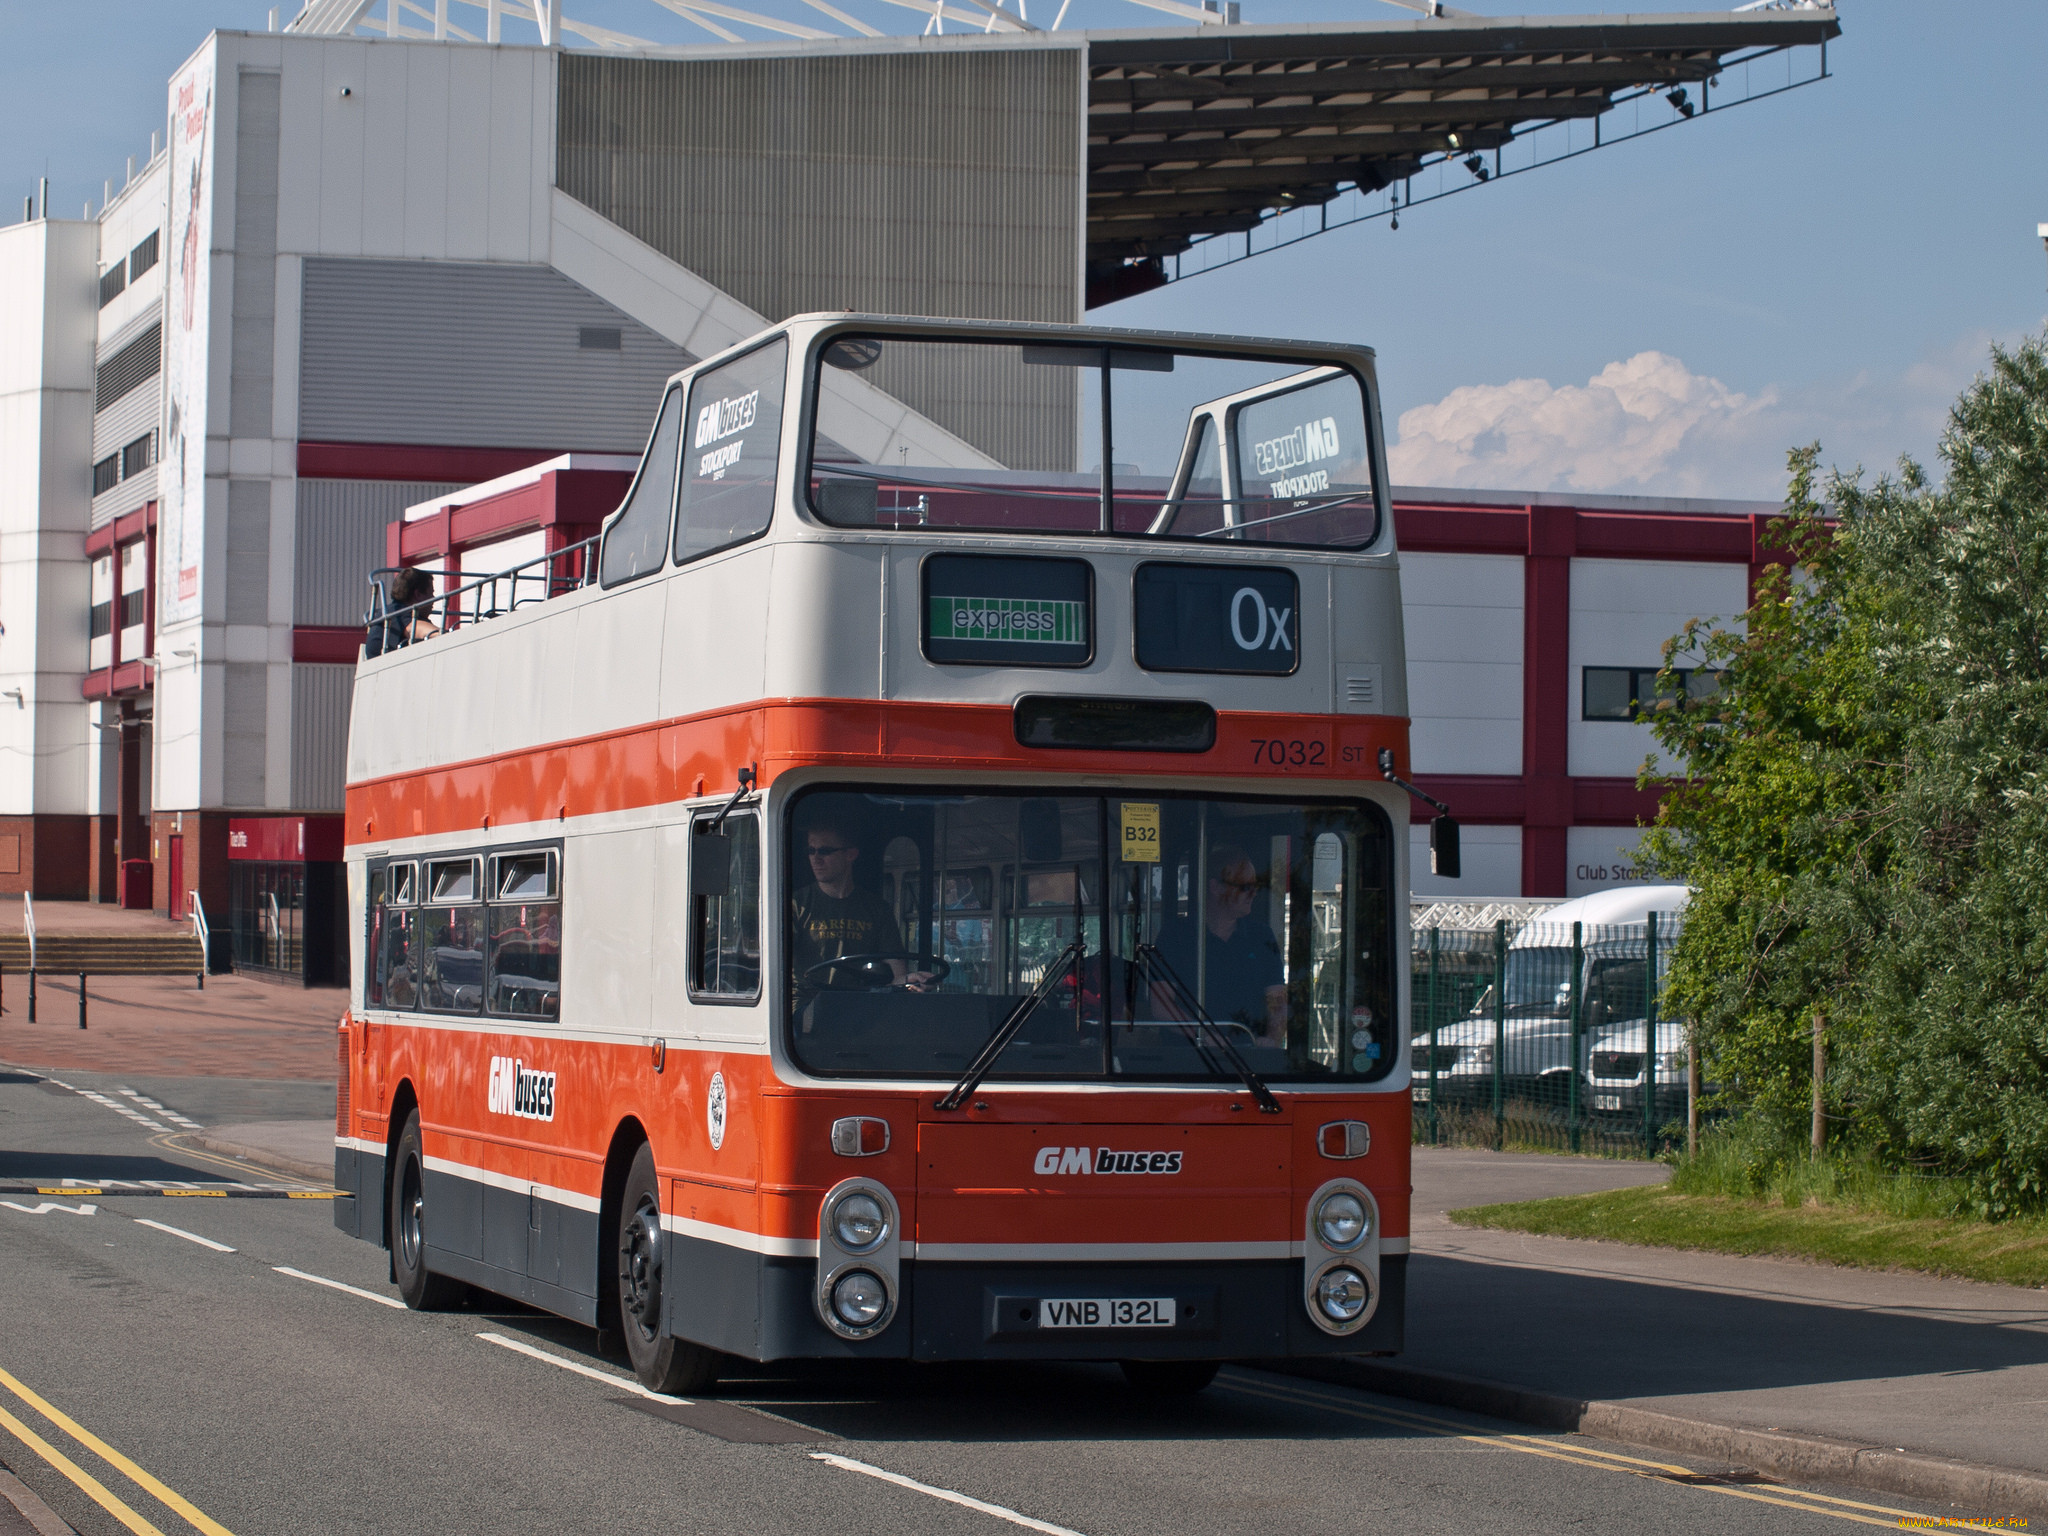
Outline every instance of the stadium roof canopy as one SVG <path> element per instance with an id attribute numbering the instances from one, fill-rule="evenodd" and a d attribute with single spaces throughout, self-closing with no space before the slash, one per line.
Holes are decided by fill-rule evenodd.
<path id="1" fill-rule="evenodd" d="M 1089 34 L 1088 250 L 1092 288 L 1121 285 L 1134 292 L 1168 278 L 1161 261 L 1219 234 L 1251 231 L 1280 214 L 1390 189 L 1377 211 L 1395 212 L 1416 173 L 1439 166 L 1455 171 L 1451 191 L 1563 156 L 1538 152 L 1529 164 L 1518 163 L 1513 142 L 1540 128 L 1581 126 L 1574 154 L 1601 143 L 1598 119 L 1623 103 L 1640 102 L 1650 121 L 1626 125 L 1606 143 L 1716 110 L 1716 77 L 1736 64 L 1771 76 L 1728 93 L 1742 101 L 1806 82 L 1788 58 L 1792 50 L 1821 49 L 1818 78 L 1825 73 L 1824 44 L 1841 30 L 1832 8 L 1786 9 L 1627 18 L 1484 19 L 1453 17 L 1387 24 L 1241 27 Z M 1443 193 L 1409 188 L 1415 202 Z"/>
<path id="2" fill-rule="evenodd" d="M 1180 19 L 1180 27 L 1057 33 L 1059 42 L 1087 50 L 1087 304 L 1092 307 L 1366 218 L 1395 217 L 1401 209 L 1827 77 L 1825 44 L 1841 32 L 1832 0 L 1754 0 L 1730 12 L 1528 18 L 1471 16 L 1432 0 L 1387 0 L 1425 15 L 1419 20 L 1244 26 L 1232 0 L 1129 0 Z M 611 53 L 704 53 L 595 24 L 562 0 L 458 0 L 466 20 L 485 14 L 480 35 L 450 20 L 451 0 L 305 0 L 287 32 L 499 42 L 505 22 L 531 28 L 543 46 L 573 42 Z M 643 14 L 679 18 L 727 43 L 758 47 L 759 34 L 795 51 L 846 43 L 884 49 L 898 40 L 829 0 L 790 0 L 753 0 L 776 10 L 745 9 L 726 0 L 652 0 Z M 970 32 L 1050 35 L 1029 20 L 1027 0 L 881 0 L 941 35 L 949 22 Z M 1054 33 L 1073 0 L 1061 0 Z"/>

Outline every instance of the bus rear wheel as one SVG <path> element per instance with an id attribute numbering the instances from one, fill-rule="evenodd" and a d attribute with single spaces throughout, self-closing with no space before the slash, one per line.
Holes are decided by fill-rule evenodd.
<path id="1" fill-rule="evenodd" d="M 389 1242 L 394 1277 L 406 1306 L 417 1311 L 446 1311 L 458 1305 L 466 1293 L 464 1284 L 431 1272 L 427 1266 L 427 1223 L 420 1121 L 415 1109 L 408 1116 L 397 1146 L 389 1211 Z"/>
<path id="2" fill-rule="evenodd" d="M 720 1356 L 715 1351 L 663 1332 L 663 1295 L 667 1242 L 661 1226 L 658 1185 L 651 1148 L 643 1143 L 637 1150 L 620 1195 L 614 1249 L 617 1255 L 620 1329 L 637 1378 L 648 1390 L 673 1395 L 703 1391 L 716 1383 Z"/>
<path id="3" fill-rule="evenodd" d="M 1218 1373 L 1220 1362 L 1196 1360 L 1125 1360 L 1119 1363 L 1129 1385 L 1142 1392 L 1159 1395 L 1192 1395 L 1206 1389 Z"/>

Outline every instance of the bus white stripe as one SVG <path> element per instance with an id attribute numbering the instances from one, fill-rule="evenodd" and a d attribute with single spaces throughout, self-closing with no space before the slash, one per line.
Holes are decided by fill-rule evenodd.
<path id="1" fill-rule="evenodd" d="M 819 1247 L 817 1239 L 774 1237 L 664 1213 L 661 1219 L 664 1231 L 715 1242 L 767 1256 L 816 1259 Z"/>
<path id="2" fill-rule="evenodd" d="M 441 1158 L 427 1157 L 422 1160 L 429 1171 L 465 1178 L 482 1184 L 524 1196 L 533 1193 L 550 1202 L 591 1213 L 599 1213 L 602 1204 L 598 1197 L 543 1184 L 530 1179 L 507 1175 Z"/>

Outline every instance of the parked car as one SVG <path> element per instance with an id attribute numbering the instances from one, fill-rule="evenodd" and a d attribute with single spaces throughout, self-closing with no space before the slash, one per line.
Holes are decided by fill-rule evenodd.
<path id="1" fill-rule="evenodd" d="M 1509 944 L 1503 976 L 1505 1000 L 1497 1023 L 1494 985 L 1486 986 L 1465 1016 L 1413 1037 L 1411 1063 L 1416 1101 L 1427 1101 L 1432 1090 L 1444 1104 L 1491 1104 L 1499 1053 L 1502 1098 L 1566 1107 L 1574 1068 L 1580 1073 L 1580 1106 L 1592 1112 L 1592 1043 L 1619 1020 L 1642 1020 L 1646 999 L 1646 919 L 1658 912 L 1660 952 L 1678 932 L 1688 887 L 1664 885 L 1611 890 L 1566 902 L 1520 930 Z M 1572 980 L 1572 925 L 1580 926 L 1582 1006 L 1580 1010 L 1578 1060 L 1573 1063 Z"/>

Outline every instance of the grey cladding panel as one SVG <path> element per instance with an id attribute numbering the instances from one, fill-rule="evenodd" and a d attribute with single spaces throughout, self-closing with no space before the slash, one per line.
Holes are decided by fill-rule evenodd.
<path id="1" fill-rule="evenodd" d="M 666 378 L 692 361 L 684 351 L 548 267 L 327 259 L 304 263 L 300 438 L 306 441 L 484 446 L 640 453 Z M 618 348 L 582 346 L 586 329 L 619 331 Z"/>
<path id="2" fill-rule="evenodd" d="M 300 479 L 297 483 L 293 623 L 302 625 L 331 626 L 360 624 L 369 602 L 368 573 L 386 564 L 386 529 L 402 517 L 405 508 L 463 488 L 455 483 Z"/>
<path id="3" fill-rule="evenodd" d="M 227 662 L 223 668 L 223 748 L 222 769 L 224 802 L 230 807 L 259 807 L 265 804 L 266 765 L 267 667 L 262 663 Z"/>
<path id="4" fill-rule="evenodd" d="M 240 74 L 234 200 L 235 247 L 231 288 L 232 334 L 229 428 L 232 437 L 269 438 L 273 419 L 280 99 L 280 77 L 273 73 L 244 71 Z"/>
<path id="5" fill-rule="evenodd" d="M 842 55 L 746 60 L 649 60 L 566 54 L 560 66 L 558 180 L 564 191 L 773 320 L 812 310 L 864 309 L 872 312 L 1068 322 L 1078 320 L 1083 112 L 1080 59 L 1072 48 L 1020 48 L 955 53 Z"/>
<path id="6" fill-rule="evenodd" d="M 300 811 L 341 811 L 344 807 L 347 738 L 352 700 L 354 666 L 300 664 L 292 668 L 291 804 Z"/>

